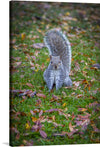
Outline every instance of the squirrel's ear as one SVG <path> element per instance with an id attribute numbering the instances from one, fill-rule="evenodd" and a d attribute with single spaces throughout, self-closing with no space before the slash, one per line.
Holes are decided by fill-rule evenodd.
<path id="1" fill-rule="evenodd" d="M 50 55 L 50 59 L 52 59 L 52 55 Z"/>

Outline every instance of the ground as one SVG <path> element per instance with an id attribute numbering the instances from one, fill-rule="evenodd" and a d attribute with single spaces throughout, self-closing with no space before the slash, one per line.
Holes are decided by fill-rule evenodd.
<path id="1" fill-rule="evenodd" d="M 12 1 L 10 4 L 10 62 L 10 145 L 14 146 L 25 145 L 52 145 L 73 144 L 77 144 L 100 143 L 100 83 L 100 44 L 99 40 L 100 36 L 100 4 L 65 3 L 27 2 L 16 2 Z M 49 92 L 44 81 L 43 76 L 44 69 L 45 70 L 50 62 L 48 49 L 46 47 L 43 40 L 45 33 L 52 28 L 55 28 L 62 31 L 68 38 L 71 44 L 72 52 L 72 60 L 70 76 L 73 82 L 73 86 L 69 88 L 67 87 L 63 87 L 56 92 L 55 86 L 51 92 Z"/>

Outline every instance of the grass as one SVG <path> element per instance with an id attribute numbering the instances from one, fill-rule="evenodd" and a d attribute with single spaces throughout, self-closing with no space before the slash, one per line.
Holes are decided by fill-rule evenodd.
<path id="1" fill-rule="evenodd" d="M 10 89 L 17 89 L 21 90 L 28 89 L 44 94 L 46 98 L 36 96 L 32 97 L 25 96 L 25 99 L 18 95 L 10 94 L 10 112 L 11 110 L 10 124 L 11 130 L 14 130 L 11 128 L 16 128 L 18 132 L 14 131 L 10 132 L 10 145 L 15 146 L 32 144 L 33 145 L 46 145 L 79 144 L 96 143 L 100 142 L 99 137 L 100 134 L 93 129 L 93 125 L 100 129 L 99 121 L 100 121 L 99 107 L 88 107 L 89 104 L 96 102 L 99 104 L 100 90 L 100 70 L 97 68 L 91 68 L 94 63 L 100 63 L 99 38 L 100 31 L 99 18 L 98 20 L 99 14 L 100 5 L 92 4 L 49 3 L 31 2 L 10 2 L 11 12 L 11 22 L 10 37 L 13 42 L 10 47 L 10 55 L 11 59 L 10 62 L 11 66 L 15 66 L 16 63 L 21 61 L 21 65 L 16 68 L 12 68 L 12 71 L 10 77 Z M 68 89 L 63 87 L 57 91 L 56 91 L 54 87 L 53 92 L 49 93 L 43 78 L 43 73 L 49 63 L 49 54 L 47 48 L 37 49 L 32 46 L 33 43 L 43 43 L 43 38 L 47 30 L 52 28 L 61 28 L 63 32 L 67 32 L 70 41 L 72 45 L 72 57 L 71 78 L 73 82 L 73 87 Z M 43 138 L 38 131 L 33 133 L 30 128 L 36 123 L 32 119 L 32 115 L 29 110 L 36 110 L 34 109 L 43 110 L 45 118 L 49 117 L 49 119 L 58 124 L 64 125 L 55 127 L 52 123 L 48 123 L 48 121 L 43 122 L 42 130 L 46 132 L 48 138 Z M 79 114 L 83 116 L 88 113 L 92 116 L 89 118 L 90 122 L 86 130 L 83 131 L 83 134 L 79 133 L 74 133 L 71 137 L 67 135 L 63 136 L 54 136 L 53 133 L 70 132 L 69 122 L 71 122 L 73 127 L 75 125 L 75 121 Z M 51 113 L 45 113 L 45 111 L 51 109 L 56 109 L 54 108 L 62 109 L 64 113 L 70 115 L 67 120 L 64 115 L 59 115 L 59 113 L 55 111 Z M 52 95 L 58 96 L 56 97 L 60 98 L 56 101 L 51 101 L 53 96 Z M 30 59 L 34 65 L 34 70 L 32 69 L 30 63 Z M 34 117 L 38 119 L 40 114 L 37 112 Z M 29 87 L 26 83 L 31 83 L 34 87 Z M 85 108 L 85 111 L 79 111 L 79 108 Z M 65 20 L 63 19 L 70 16 L 70 20 Z M 28 130 L 26 126 L 27 122 L 30 125 Z M 75 126 L 80 130 L 81 130 L 81 126 Z M 75 86 L 76 83 L 79 82 L 79 86 Z M 37 100 L 41 100 L 41 104 L 38 103 Z M 24 38 L 21 34 L 25 34 Z M 53 121 L 53 115 L 55 119 Z M 26 132 L 29 135 L 25 135 Z M 35 59 L 32 58 L 34 55 Z M 20 57 L 19 59 L 15 57 Z M 43 64 L 45 66 L 42 68 Z M 21 113 L 18 115 L 19 111 Z M 47 4 L 47 6 L 43 5 Z"/>

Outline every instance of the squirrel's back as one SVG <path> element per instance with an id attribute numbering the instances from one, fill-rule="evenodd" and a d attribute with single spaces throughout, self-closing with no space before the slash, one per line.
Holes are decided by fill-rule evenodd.
<path id="1" fill-rule="evenodd" d="M 61 32 L 55 29 L 51 29 L 53 30 L 48 31 L 45 36 L 44 41 L 49 50 L 50 55 L 55 56 L 60 56 L 60 60 L 61 59 L 64 66 L 67 71 L 70 72 L 71 64 L 71 48 L 70 43 L 65 35 Z"/>

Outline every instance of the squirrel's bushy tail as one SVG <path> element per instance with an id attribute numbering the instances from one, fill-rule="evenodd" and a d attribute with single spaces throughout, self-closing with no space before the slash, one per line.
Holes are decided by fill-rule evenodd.
<path id="1" fill-rule="evenodd" d="M 65 68 L 66 69 L 67 67 L 67 71 L 70 72 L 71 64 L 71 48 L 70 43 L 65 35 L 61 32 L 55 29 L 51 29 L 53 30 L 48 31 L 45 36 L 44 39 L 45 45 L 48 47 L 50 55 L 55 56 L 60 56 L 60 57 Z"/>

